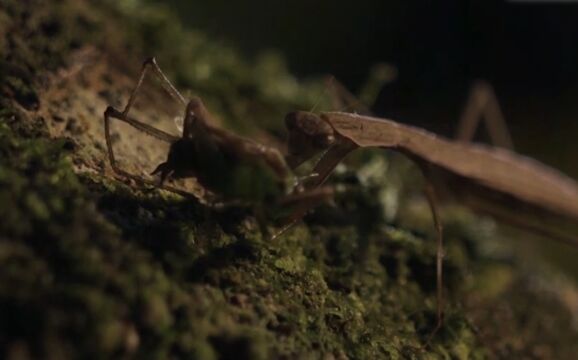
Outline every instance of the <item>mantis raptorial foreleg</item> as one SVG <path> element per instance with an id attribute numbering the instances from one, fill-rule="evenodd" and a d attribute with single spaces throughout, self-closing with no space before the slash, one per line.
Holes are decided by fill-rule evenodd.
<path id="1" fill-rule="evenodd" d="M 436 252 L 436 284 L 437 322 L 435 327 L 428 337 L 427 343 L 429 343 L 433 337 L 441 327 L 443 323 L 443 229 L 438 211 L 437 202 L 437 197 L 427 169 L 427 165 L 417 161 L 421 168 L 426 181 L 425 190 L 425 195 L 430 206 L 435 227 L 437 243 Z M 321 158 L 315 166 L 313 172 L 317 175 L 311 178 L 306 184 L 306 188 L 312 189 L 323 184 L 337 165 L 340 162 L 352 151 L 360 147 L 360 146 L 344 137 L 338 137 Z M 299 126 L 289 127 L 290 132 L 290 145 L 292 138 L 301 140 L 299 150 L 306 149 L 308 153 L 311 146 L 304 146 L 301 141 L 309 137 L 310 141 L 314 141 L 316 134 L 311 132 L 310 129 L 323 129 L 323 121 L 319 118 L 306 113 L 295 113 L 290 115 L 290 124 L 306 124 L 300 128 Z M 279 236 L 283 233 L 303 217 L 310 208 L 303 206 L 296 209 L 286 220 L 286 225 L 275 237 Z M 339 96 L 338 99 L 352 100 L 350 94 L 346 96 Z M 353 120 L 347 125 L 356 128 L 358 124 Z M 333 87 L 334 91 L 340 91 L 345 89 L 341 86 L 339 87 Z"/>

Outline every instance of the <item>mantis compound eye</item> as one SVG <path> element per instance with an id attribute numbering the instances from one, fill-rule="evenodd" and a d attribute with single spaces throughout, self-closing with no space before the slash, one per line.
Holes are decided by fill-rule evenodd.
<path id="1" fill-rule="evenodd" d="M 331 146 L 335 141 L 335 137 L 332 132 L 331 134 L 323 134 L 315 138 L 316 144 L 319 147 L 325 149 Z"/>

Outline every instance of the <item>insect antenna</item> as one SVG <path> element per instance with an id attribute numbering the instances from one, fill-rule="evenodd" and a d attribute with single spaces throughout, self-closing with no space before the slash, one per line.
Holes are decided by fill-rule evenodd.
<path id="1" fill-rule="evenodd" d="M 324 88 L 320 95 L 318 96 L 316 101 L 312 107 L 309 111 L 311 113 L 315 111 L 322 99 L 323 98 L 327 95 L 328 91 L 329 90 L 327 86 L 324 86 Z M 333 81 L 334 77 L 332 76 L 331 75 L 327 81 Z"/>
<path id="2" fill-rule="evenodd" d="M 180 133 L 182 134 L 184 126 L 184 117 L 180 116 L 175 116 L 173 119 L 174 124 L 179 132 Z"/>

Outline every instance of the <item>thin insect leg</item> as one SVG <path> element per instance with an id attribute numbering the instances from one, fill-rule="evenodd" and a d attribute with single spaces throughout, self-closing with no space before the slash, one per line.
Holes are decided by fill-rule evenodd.
<path id="1" fill-rule="evenodd" d="M 500 106 L 494 91 L 490 88 L 488 96 L 489 100 L 486 106 L 486 112 L 487 116 L 485 118 L 488 131 L 493 143 L 498 146 L 513 150 L 514 146 L 512 138 Z"/>
<path id="2" fill-rule="evenodd" d="M 346 142 L 331 147 L 319 160 L 312 171 L 315 176 L 310 177 L 305 183 L 305 189 L 311 189 L 322 185 L 328 178 L 339 163 L 351 152 L 357 148 L 357 146 L 351 142 Z"/>
<path id="3" fill-rule="evenodd" d="M 321 203 L 332 199 L 334 193 L 334 189 L 330 187 L 321 187 L 299 193 L 290 195 L 280 201 L 278 205 L 285 206 L 290 206 L 294 204 L 298 207 L 289 217 L 283 220 L 281 227 L 271 238 L 271 241 L 283 235 L 297 223 L 307 212 Z"/>
<path id="4" fill-rule="evenodd" d="M 429 336 L 426 344 L 429 344 L 432 339 L 441 327 L 443 324 L 443 310 L 444 306 L 443 291 L 443 257 L 444 253 L 443 244 L 443 227 L 438 213 L 436 193 L 432 183 L 426 173 L 425 174 L 426 183 L 424 191 L 431 211 L 437 235 L 436 256 L 436 290 L 437 312 L 437 322 L 436 326 Z"/>
<path id="5" fill-rule="evenodd" d="M 106 110 L 104 114 L 105 124 L 105 130 L 107 138 L 107 142 L 108 144 L 110 139 L 109 132 L 109 126 L 110 118 L 114 118 L 127 123 L 150 136 L 154 137 L 162 141 L 169 143 L 171 143 L 179 139 L 177 137 L 166 132 L 149 125 L 130 117 L 126 116 L 114 108 L 110 106 Z"/>
<path id="6" fill-rule="evenodd" d="M 484 120 L 491 140 L 494 145 L 509 149 L 514 148 L 512 139 L 495 93 L 491 85 L 483 81 L 479 81 L 472 86 L 470 95 L 462 115 L 458 124 L 458 130 L 456 134 L 456 139 L 465 142 L 470 142 L 473 140 L 476 130 L 479 126 L 480 120 Z"/>
<path id="7" fill-rule="evenodd" d="M 304 194 L 313 191 L 323 184 L 337 165 L 343 158 L 357 147 L 357 146 L 351 143 L 347 143 L 334 146 L 327 151 L 318 162 L 312 172 L 312 176 L 303 184 L 301 184 L 302 192 Z M 286 218 L 283 220 L 281 229 L 272 238 L 276 238 L 282 235 L 302 219 L 305 215 L 315 204 L 303 202 Z"/>
<path id="8" fill-rule="evenodd" d="M 319 202 L 331 199 L 335 192 L 333 188 L 329 186 L 326 186 L 302 192 L 288 195 L 279 200 L 278 204 L 282 206 L 290 206 L 296 204 L 300 204 L 307 203 L 305 204 L 319 203 Z"/>
<path id="9" fill-rule="evenodd" d="M 127 116 L 131 108 L 136 100 L 137 95 L 142 85 L 146 75 L 149 67 L 151 67 L 156 76 L 161 80 L 161 84 L 164 90 L 172 97 L 184 105 L 186 105 L 186 100 L 172 84 L 164 74 L 156 62 L 155 58 L 151 57 L 144 61 L 142 67 L 138 80 L 135 86 L 132 91 L 128 101 L 122 113 L 123 116 Z"/>
<path id="10" fill-rule="evenodd" d="M 134 119 L 127 116 L 124 111 L 120 112 L 109 105 L 104 113 L 105 137 L 109 159 L 112 169 L 117 173 L 122 175 L 139 181 L 143 183 L 151 183 L 150 181 L 138 176 L 130 174 L 118 167 L 114 153 L 110 129 L 110 120 L 113 118 L 127 123 L 150 136 L 169 143 L 175 142 L 178 138 L 170 134 Z M 131 107 L 127 104 L 125 111 Z"/>
<path id="11" fill-rule="evenodd" d="M 480 93 L 478 86 L 474 85 L 471 89 L 469 97 L 465 106 L 458 124 L 455 138 L 460 141 L 465 142 L 471 142 L 473 139 L 481 117 L 482 110 L 487 101 L 486 93 Z"/>
<path id="12" fill-rule="evenodd" d="M 261 153 L 265 160 L 271 168 L 279 174 L 279 176 L 284 177 L 291 173 L 289 166 L 285 160 L 285 159 L 279 150 L 272 148 L 264 146 L 259 146 L 258 149 Z"/>
<path id="13" fill-rule="evenodd" d="M 303 184 L 312 179 L 319 176 L 319 174 L 313 172 L 311 173 L 306 175 L 300 176 L 296 178 L 292 188 L 292 193 L 300 193 L 304 192 L 305 189 Z"/>
<path id="14" fill-rule="evenodd" d="M 111 107 L 108 107 L 104 114 L 105 128 L 105 136 L 109 159 L 112 169 L 118 174 L 144 184 L 159 186 L 156 182 L 144 178 L 127 172 L 120 168 L 117 164 L 113 149 L 110 131 L 110 119 L 113 118 L 126 122 L 138 129 L 156 138 L 170 143 L 176 140 L 176 137 L 131 118 L 125 117 L 117 110 Z M 197 198 L 192 194 L 187 192 L 170 186 L 163 185 L 161 188 L 178 194 L 185 197 L 191 198 Z"/>
<path id="15" fill-rule="evenodd" d="M 146 60 L 145 64 L 151 66 L 153 71 L 161 81 L 161 84 L 167 93 L 172 96 L 175 100 L 179 101 L 182 105 L 186 105 L 187 103 L 186 99 L 184 98 L 163 72 L 160 67 L 157 63 L 155 58 L 153 57 Z"/>

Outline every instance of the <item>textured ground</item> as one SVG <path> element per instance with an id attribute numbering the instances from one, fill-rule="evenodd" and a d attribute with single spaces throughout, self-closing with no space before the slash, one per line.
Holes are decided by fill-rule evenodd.
<path id="1" fill-rule="evenodd" d="M 126 99 L 144 57 L 153 53 L 179 88 L 201 95 L 223 126 L 271 144 L 283 144 L 282 117 L 289 110 L 310 109 L 324 97 L 321 81 L 300 82 L 287 72 L 281 57 L 265 53 L 250 61 L 240 58 L 234 51 L 198 33 L 183 30 L 166 9 L 124 0 L 114 6 L 106 2 L 65 0 L 52 2 L 13 0 L 0 2 L 0 269 L 0 358 L 41 358 L 263 358 L 511 358 L 570 359 L 578 352 L 576 325 L 577 292 L 569 281 L 534 258 L 522 256 L 507 247 L 513 243 L 487 219 L 479 219 L 461 208 L 448 208 L 444 213 L 447 230 L 447 324 L 426 350 L 420 349 L 435 320 L 434 251 L 431 220 L 422 199 L 412 191 L 416 171 L 398 159 L 374 153 L 361 154 L 340 170 L 334 184 L 351 189 L 336 200 L 338 207 L 324 206 L 285 236 L 272 241 L 263 240 L 251 215 L 243 210 L 216 212 L 197 203 L 163 191 L 146 189 L 113 174 L 106 160 L 102 114 L 108 104 L 120 107 Z M 124 169 L 146 176 L 166 155 L 166 146 L 118 123 L 115 127 L 115 146 Z M 145 121 L 177 134 L 172 118 L 181 111 L 153 82 L 147 85 L 134 114 Z"/>

